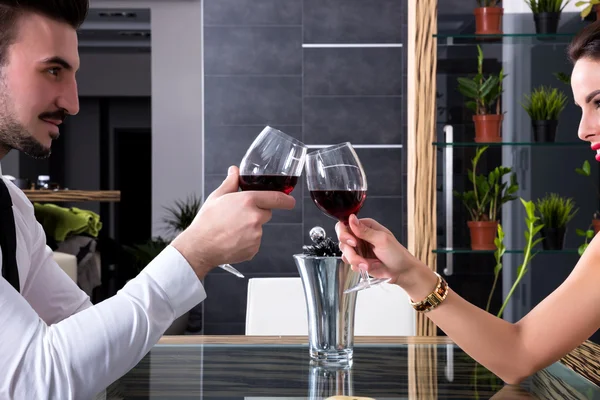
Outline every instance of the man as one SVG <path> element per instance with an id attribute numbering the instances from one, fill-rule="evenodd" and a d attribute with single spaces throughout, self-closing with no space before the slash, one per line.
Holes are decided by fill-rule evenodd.
<path id="1" fill-rule="evenodd" d="M 42 228 L 35 219 L 32 206 L 23 193 L 5 179 L 0 179 L 0 200 L 9 201 L 8 207 L 0 207 L 0 243 L 2 247 L 2 276 L 0 284 L 0 399 L 90 399 L 129 370 L 146 354 L 175 319 L 203 300 L 206 296 L 200 281 L 211 269 L 220 264 L 241 262 L 253 258 L 260 245 L 262 226 L 271 218 L 271 208 L 290 209 L 295 205 L 293 198 L 277 192 L 238 192 L 238 170 L 233 166 L 222 185 L 210 195 L 193 223 L 137 277 L 131 281 L 115 296 L 95 306 L 54 262 Z M 0 0 L 0 160 L 13 148 L 37 158 L 50 156 L 51 141 L 59 137 L 59 126 L 67 116 L 76 114 L 79 108 L 75 74 L 79 66 L 77 31 L 87 13 L 89 0 Z M 12 228 L 13 244 L 8 239 Z"/>

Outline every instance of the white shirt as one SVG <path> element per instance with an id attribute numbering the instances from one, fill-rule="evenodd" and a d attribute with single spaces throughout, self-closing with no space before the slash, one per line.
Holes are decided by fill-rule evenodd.
<path id="1" fill-rule="evenodd" d="M 160 338 L 173 321 L 206 298 L 206 294 L 199 280 L 186 260 L 175 248 L 169 246 L 134 279 L 113 297 L 93 306 L 88 297 L 54 261 L 52 251 L 46 244 L 45 232 L 35 217 L 32 204 L 20 189 L 3 177 L 11 195 L 17 235 L 17 260 L 20 282 L 20 294 L 0 275 L 0 399 L 91 399 L 136 365 Z"/>

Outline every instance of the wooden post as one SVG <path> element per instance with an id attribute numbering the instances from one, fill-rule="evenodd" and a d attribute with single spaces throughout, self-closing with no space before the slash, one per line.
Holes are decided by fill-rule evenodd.
<path id="1" fill-rule="evenodd" d="M 432 144 L 436 136 L 436 95 L 437 41 L 433 36 L 437 31 L 437 0 L 409 0 L 408 4 L 407 69 L 408 76 L 407 83 L 408 91 L 407 104 L 408 126 L 406 151 L 407 155 L 407 164 L 408 250 L 432 269 L 436 271 L 436 255 L 432 252 L 436 247 L 437 206 L 436 201 L 436 150 Z M 436 336 L 436 328 L 422 313 L 417 318 L 417 335 Z"/>

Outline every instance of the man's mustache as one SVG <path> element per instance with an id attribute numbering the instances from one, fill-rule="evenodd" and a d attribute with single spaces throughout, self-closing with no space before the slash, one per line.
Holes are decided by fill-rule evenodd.
<path id="1" fill-rule="evenodd" d="M 58 110 L 51 112 L 47 112 L 40 114 L 39 118 L 45 120 L 51 120 L 60 121 L 61 123 L 66 119 L 67 113 L 63 110 Z"/>

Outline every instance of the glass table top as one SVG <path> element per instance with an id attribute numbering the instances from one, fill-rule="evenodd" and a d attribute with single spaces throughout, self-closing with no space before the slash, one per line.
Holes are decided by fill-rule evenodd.
<path id="1" fill-rule="evenodd" d="M 107 390 L 107 399 L 241 399 L 254 400 L 270 398 L 289 399 L 325 399 L 335 396 L 380 399 L 600 399 L 600 388 L 560 363 L 555 364 L 529 378 L 518 386 L 509 386 L 474 361 L 454 344 L 355 344 L 353 364 L 346 368 L 331 368 L 311 365 L 307 345 L 259 344 L 201 344 L 197 345 L 158 345 L 135 367 Z"/>

